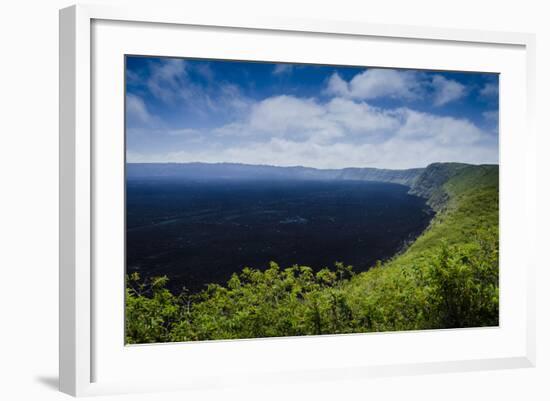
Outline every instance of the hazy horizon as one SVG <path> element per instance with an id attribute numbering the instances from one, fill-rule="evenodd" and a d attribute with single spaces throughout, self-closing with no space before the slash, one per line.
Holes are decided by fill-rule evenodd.
<path id="1" fill-rule="evenodd" d="M 257 164 L 233 162 L 226 162 L 222 161 L 218 162 L 203 162 L 199 161 L 177 162 L 128 162 L 127 160 L 126 164 L 195 164 L 218 165 L 222 164 L 237 165 L 260 167 L 289 168 L 301 168 L 321 170 L 330 170 L 353 169 L 369 169 L 392 170 L 406 170 L 427 168 L 430 165 L 416 167 L 400 168 L 370 167 L 372 166 L 348 166 L 336 168 L 323 168 L 301 165 L 290 165 L 286 166 L 266 164 Z M 452 162 L 446 162 L 440 161 L 431 163 L 429 164 L 446 163 L 452 163 L 473 165 L 477 166 L 484 165 L 499 165 L 499 163 L 480 163 L 476 164 L 472 163 Z"/>
<path id="2" fill-rule="evenodd" d="M 300 166 L 322 169 L 362 168 L 400 169 L 421 168 L 435 162 L 458 162 L 472 164 L 498 164 L 498 74 L 470 73 L 334 66 L 127 56 L 126 63 L 126 154 L 128 163 L 230 163 L 284 167 Z"/>

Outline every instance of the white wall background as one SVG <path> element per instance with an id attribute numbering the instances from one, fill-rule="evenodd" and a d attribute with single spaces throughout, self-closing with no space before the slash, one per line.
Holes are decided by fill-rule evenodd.
<path id="1" fill-rule="evenodd" d="M 0 398 L 7 400 L 53 400 L 69 398 L 57 392 L 58 206 L 58 9 L 73 4 L 64 0 L 10 0 L 2 3 L 0 27 L 0 297 Z M 549 264 L 545 250 L 550 236 L 542 227 L 550 227 L 549 212 L 542 207 L 550 204 L 549 126 L 548 121 L 550 58 L 550 27 L 544 1 L 457 0 L 453 1 L 429 0 L 343 0 L 322 2 L 318 0 L 228 1 L 157 0 L 148 2 L 155 6 L 176 5 L 187 8 L 190 13 L 207 11 L 221 15 L 247 13 L 254 15 L 271 15 L 431 26 L 532 32 L 537 34 L 537 114 L 539 182 L 539 235 L 537 247 L 541 261 L 537 267 L 537 311 L 538 365 L 532 369 L 374 379 L 357 382 L 331 382 L 282 387 L 242 389 L 189 394 L 175 393 L 121 396 L 115 399 L 147 400 L 168 399 L 282 400 L 382 399 L 463 400 L 467 399 L 530 400 L 550 400 L 550 351 L 548 346 L 550 337 Z M 129 4 L 138 0 L 96 0 L 96 3 Z"/>

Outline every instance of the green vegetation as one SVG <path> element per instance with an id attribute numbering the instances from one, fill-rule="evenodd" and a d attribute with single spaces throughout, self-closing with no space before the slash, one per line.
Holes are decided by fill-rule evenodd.
<path id="1" fill-rule="evenodd" d="M 316 273 L 307 266 L 280 267 L 274 263 L 265 271 L 247 268 L 232 277 L 225 286 L 211 284 L 199 294 L 172 294 L 166 287 L 166 276 L 142 281 L 137 273 L 127 277 L 126 312 L 126 343 L 140 343 L 326 334 L 489 326 L 498 325 L 499 290 L 498 285 L 498 166 L 476 166 L 448 163 L 437 163 L 427 167 L 412 186 L 411 193 L 427 198 L 427 202 L 437 213 L 428 229 L 405 251 L 363 273 L 354 274 L 352 267 L 337 263 L 333 269 L 326 268 Z"/>

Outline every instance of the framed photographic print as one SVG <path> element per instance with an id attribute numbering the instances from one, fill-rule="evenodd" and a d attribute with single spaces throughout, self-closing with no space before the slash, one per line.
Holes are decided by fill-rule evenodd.
<path id="1" fill-rule="evenodd" d="M 174 389 L 193 389 L 246 383 L 372 376 L 533 366 L 534 354 L 532 253 L 534 214 L 534 139 L 531 130 L 534 40 L 530 35 L 330 22 L 263 19 L 234 21 L 148 10 L 77 6 L 60 11 L 61 244 L 60 281 L 60 390 L 75 395 Z"/>

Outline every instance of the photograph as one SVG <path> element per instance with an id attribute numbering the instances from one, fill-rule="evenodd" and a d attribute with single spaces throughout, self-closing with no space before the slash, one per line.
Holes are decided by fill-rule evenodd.
<path id="1" fill-rule="evenodd" d="M 125 344 L 136 344 L 285 337 L 474 328 L 499 326 L 499 73 L 427 70 L 361 65 L 337 65 L 168 57 L 126 54 L 124 63 L 125 179 L 125 323 Z"/>

